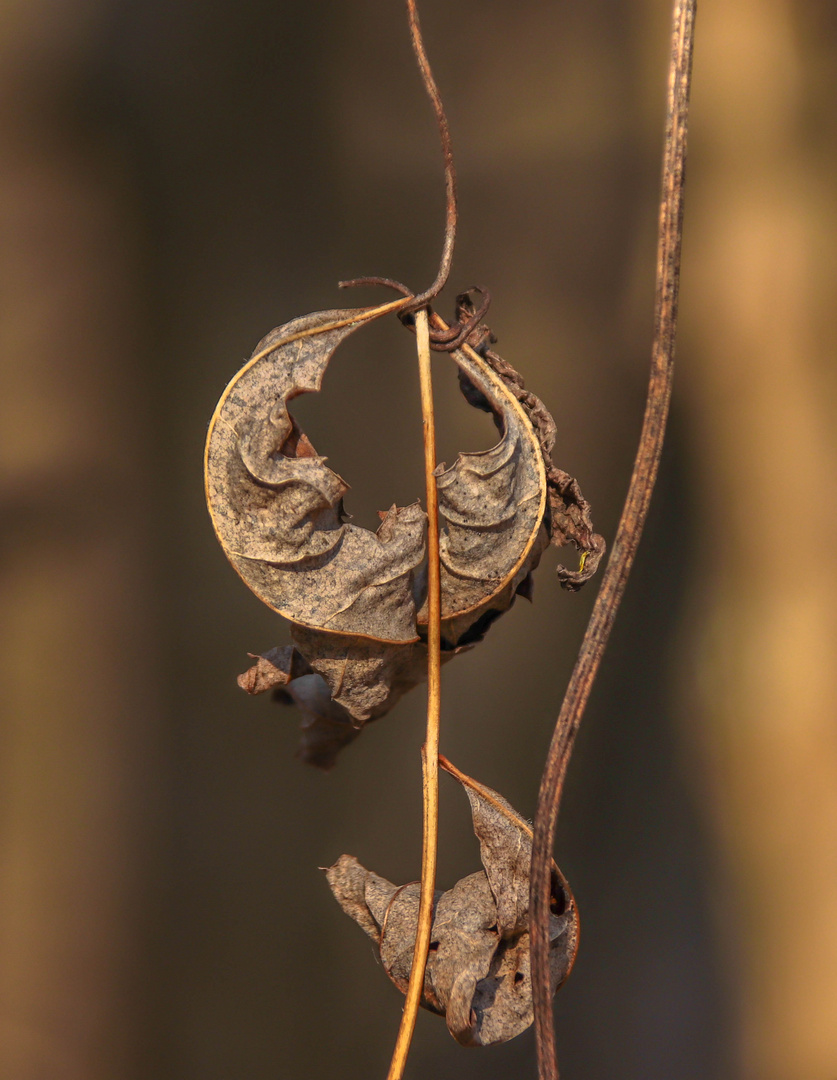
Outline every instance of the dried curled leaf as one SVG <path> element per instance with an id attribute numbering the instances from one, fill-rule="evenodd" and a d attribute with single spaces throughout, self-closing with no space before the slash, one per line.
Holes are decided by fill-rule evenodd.
<path id="1" fill-rule="evenodd" d="M 297 319 L 271 332 L 225 390 L 210 424 L 205 461 L 207 500 L 216 533 L 231 563 L 260 599 L 291 621 L 294 652 L 268 652 L 238 681 L 250 694 L 284 686 L 283 700 L 294 699 L 306 715 L 302 757 L 325 768 L 366 723 L 385 714 L 404 692 L 423 680 L 426 670 L 426 517 L 419 504 L 387 510 L 376 533 L 349 523 L 342 507 L 348 484 L 327 466 L 288 411 L 288 402 L 299 394 L 318 391 L 335 348 L 362 323 L 363 308 L 320 312 Z M 517 593 L 530 594 L 530 576 L 555 530 L 546 438 L 521 390 L 494 361 L 465 346 L 452 352 L 468 400 L 493 413 L 500 435 L 499 443 L 487 451 L 461 454 L 450 467 L 437 469 L 440 523 L 443 661 L 481 638 L 488 626 L 512 604 Z"/>
<path id="2" fill-rule="evenodd" d="M 513 1039 L 532 1023 L 532 996 L 529 966 L 528 902 L 531 829 L 500 795 L 468 778 L 442 759 L 443 766 L 462 783 L 468 795 L 484 869 L 460 880 L 451 890 L 436 893 L 432 933 L 423 991 L 425 1008 L 444 1016 L 452 1036 L 464 1046 L 492 1045 Z M 346 911 L 379 946 L 382 965 L 399 990 L 406 992 L 413 957 L 418 911 L 419 883 L 398 887 L 362 867 L 354 857 L 344 855 L 325 873 L 334 896 Z M 550 920 L 550 964 L 553 992 L 568 978 L 578 946 L 578 918 L 572 893 L 556 866 L 553 877 L 553 913 Z"/>
<path id="3" fill-rule="evenodd" d="M 315 313 L 276 329 L 259 343 L 252 358 L 228 385 L 212 419 L 207 443 L 205 476 L 208 504 L 217 535 L 230 561 L 248 585 L 267 605 L 297 624 L 403 643 L 417 640 L 413 587 L 415 572 L 424 559 L 425 516 L 418 505 L 389 511 L 376 534 L 346 522 L 342 506 L 347 484 L 327 466 L 290 416 L 286 403 L 296 395 L 319 390 L 325 369 L 337 345 L 362 324 L 348 322 L 363 312 L 351 309 Z"/>

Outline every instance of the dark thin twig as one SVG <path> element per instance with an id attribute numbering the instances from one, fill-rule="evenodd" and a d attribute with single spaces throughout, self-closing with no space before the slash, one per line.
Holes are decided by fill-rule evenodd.
<path id="1" fill-rule="evenodd" d="M 550 871 L 556 823 L 565 773 L 579 724 L 632 567 L 657 474 L 670 401 L 676 329 L 682 227 L 684 171 L 694 23 L 696 0 L 675 0 L 660 211 L 654 333 L 650 380 L 642 431 L 628 494 L 602 583 L 556 724 L 541 783 L 534 823 L 530 895 L 531 962 L 536 1039 L 540 1080 L 558 1080 L 550 988 L 548 926 L 550 894 Z"/>

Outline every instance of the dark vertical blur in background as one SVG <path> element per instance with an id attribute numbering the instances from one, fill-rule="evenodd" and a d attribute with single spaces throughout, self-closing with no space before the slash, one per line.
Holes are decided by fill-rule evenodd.
<path id="1" fill-rule="evenodd" d="M 0 1075 L 15 1080 L 259 1080 L 384 1076 L 402 1004 L 361 932 L 336 907 L 318 869 L 346 851 L 396 882 L 418 876 L 423 690 L 416 690 L 323 776 L 294 760 L 296 715 L 236 689 L 247 655 L 286 641 L 286 629 L 243 587 L 217 547 L 203 503 L 201 457 L 207 422 L 224 385 L 264 332 L 296 315 L 345 303 L 337 279 L 383 273 L 422 288 L 435 274 L 443 215 L 440 155 L 399 2 L 7 0 L 0 7 L 0 524 L 3 552 L 0 669 Z M 704 0 L 698 22 L 678 373 L 670 438 L 643 549 L 573 761 L 556 853 L 581 905 L 583 936 L 577 968 L 555 1005 L 566 1080 L 833 1080 L 837 1074 L 837 746 L 834 288 L 837 268 L 837 16 L 824 0 Z M 488 284 L 499 348 L 556 413 L 558 464 L 579 478 L 605 537 L 613 536 L 638 434 L 649 353 L 669 6 L 667 0 L 423 0 L 423 28 L 452 123 L 460 179 L 461 229 L 451 285 Z M 553 553 L 538 571 L 534 606 L 519 602 L 480 646 L 444 671 L 443 749 L 457 764 L 532 814 L 543 755 L 596 586 L 570 597 L 556 587 Z M 348 507 L 361 524 L 423 492 L 417 383 L 410 338 L 396 325 L 374 324 L 340 348 L 319 398 L 299 402 L 303 428 L 353 486 Z M 408 1075 L 469 1080 L 534 1076 L 531 1032 L 497 1051 L 462 1051 L 434 1016 L 421 1015 Z M 460 401 L 448 359 L 436 360 L 441 459 L 492 444 L 491 424 Z M 441 886 L 478 866 L 465 801 L 444 779 Z"/>

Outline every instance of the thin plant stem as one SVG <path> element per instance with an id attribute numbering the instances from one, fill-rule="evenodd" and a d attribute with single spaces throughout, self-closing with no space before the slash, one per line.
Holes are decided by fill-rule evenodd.
<path id="1" fill-rule="evenodd" d="M 444 287 L 450 274 L 458 220 L 456 176 L 449 125 L 441 97 L 432 72 L 424 44 L 415 0 L 406 0 L 411 39 L 420 75 L 434 111 L 442 150 L 444 170 L 446 199 L 446 212 L 443 245 L 436 277 L 432 284 L 418 295 L 412 295 L 406 287 L 391 279 L 378 277 L 361 277 L 339 282 L 339 287 L 346 288 L 362 285 L 382 285 L 395 288 L 404 294 L 402 299 L 393 304 L 405 313 L 410 313 L 428 305 Z"/>
<path id="2" fill-rule="evenodd" d="M 428 523 L 427 547 L 428 559 L 428 694 L 426 740 L 422 749 L 423 783 L 423 837 L 420 900 L 414 953 L 404 1009 L 387 1080 L 401 1080 L 415 1025 L 422 993 L 432 925 L 438 842 L 438 780 L 440 705 L 441 599 L 435 434 L 431 373 L 431 355 L 427 309 L 421 309 L 415 313 L 422 411 Z"/>
<path id="3" fill-rule="evenodd" d="M 550 993 L 548 932 L 551 858 L 562 789 L 573 744 L 634 560 L 657 475 L 671 392 L 677 315 L 682 227 L 684 172 L 695 9 L 695 0 L 675 0 L 669 77 L 661 205 L 660 209 L 654 331 L 650 381 L 640 442 L 626 500 L 603 579 L 556 724 L 541 783 L 534 823 L 530 895 L 531 962 L 539 1080 L 559 1080 Z"/>
<path id="4" fill-rule="evenodd" d="M 457 202 L 456 179 L 449 126 L 441 98 L 429 63 L 422 36 L 415 0 L 406 0 L 412 42 L 422 80 L 433 107 L 441 143 L 444 165 L 446 196 L 446 219 L 443 248 L 436 280 L 428 289 L 410 302 L 410 311 L 425 305 L 439 293 L 446 283 L 450 272 L 457 225 Z"/>

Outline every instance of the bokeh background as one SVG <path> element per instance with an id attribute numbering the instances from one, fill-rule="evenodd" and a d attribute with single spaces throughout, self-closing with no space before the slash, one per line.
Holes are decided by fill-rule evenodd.
<path id="1" fill-rule="evenodd" d="M 0 7 L 0 524 L 3 554 L 0 647 L 0 1075 L 11 1080 L 358 1080 L 385 1074 L 402 1003 L 359 929 L 337 910 L 319 870 L 345 851 L 396 882 L 418 876 L 423 691 L 369 729 L 327 776 L 295 761 L 295 712 L 242 694 L 234 683 L 248 656 L 287 640 L 285 627 L 243 587 L 218 548 L 203 503 L 201 455 L 208 420 L 222 388 L 264 332 L 296 315 L 345 303 L 337 279 L 386 274 L 421 288 L 434 277 L 442 223 L 442 178 L 435 129 L 412 60 L 401 3 L 276 0 L 2 0 Z M 575 890 L 584 923 L 578 965 L 555 1005 L 565 1080 L 834 1080 L 837 1075 L 837 738 L 834 298 L 837 256 L 837 8 L 826 0 L 703 0 L 698 19 L 677 373 L 670 437 L 642 551 L 577 745 L 560 824 L 557 857 Z M 423 28 L 451 121 L 460 179 L 461 229 L 450 289 L 488 284 L 499 347 L 558 418 L 557 464 L 579 477 L 602 534 L 613 537 L 639 429 L 649 354 L 669 8 L 668 0 L 422 0 Z M 596 589 L 561 593 L 551 553 L 539 568 L 534 605 L 521 602 L 444 674 L 443 751 L 531 816 L 550 731 Z M 423 492 L 413 340 L 394 321 L 359 332 L 337 353 L 320 396 L 299 402 L 301 424 L 353 488 L 347 505 L 361 524 Z M 464 1080 L 535 1076 L 531 1033 L 496 1051 L 465 1051 L 426 1013 L 420 1017 L 408 1076 Z M 491 421 L 461 402 L 449 360 L 436 360 L 441 459 L 492 445 Z M 478 867 L 465 801 L 443 777 L 441 885 Z M 385 296 L 369 289 L 348 301 L 373 304 Z"/>

